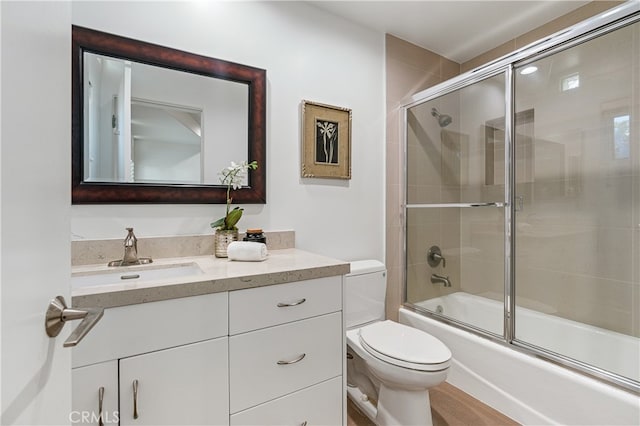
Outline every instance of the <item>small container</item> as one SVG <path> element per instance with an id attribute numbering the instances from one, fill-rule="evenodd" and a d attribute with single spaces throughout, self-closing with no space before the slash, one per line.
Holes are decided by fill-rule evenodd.
<path id="1" fill-rule="evenodd" d="M 246 234 L 246 235 L 243 239 L 243 241 L 256 242 L 261 243 L 265 243 L 266 245 L 266 238 L 264 234 L 262 229 L 258 228 L 253 228 L 255 229 L 247 229 Z"/>

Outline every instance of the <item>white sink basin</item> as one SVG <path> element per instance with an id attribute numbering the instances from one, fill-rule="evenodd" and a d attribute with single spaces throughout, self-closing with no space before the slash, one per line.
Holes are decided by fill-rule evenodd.
<path id="1" fill-rule="evenodd" d="M 71 281 L 72 288 L 78 288 L 114 284 L 120 284 L 164 279 L 171 278 L 178 278 L 204 274 L 201 269 L 195 262 L 187 263 L 164 265 L 150 265 L 142 267 L 138 266 L 128 267 L 117 267 L 112 270 L 108 270 L 92 272 L 81 272 L 72 274 Z"/>

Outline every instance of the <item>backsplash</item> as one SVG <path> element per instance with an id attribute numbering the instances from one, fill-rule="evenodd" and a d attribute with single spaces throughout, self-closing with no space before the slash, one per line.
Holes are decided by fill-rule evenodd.
<path id="1" fill-rule="evenodd" d="M 193 256 L 214 255 L 214 239 L 212 234 L 205 235 L 182 236 L 138 238 L 137 245 L 139 257 L 150 257 L 154 259 Z M 71 241 L 71 266 L 106 263 L 112 260 L 122 259 L 123 253 L 124 236 L 118 239 Z M 265 231 L 268 249 L 273 250 L 295 248 L 295 230 L 285 231 Z M 245 234 L 240 232 L 239 238 L 241 241 Z"/>

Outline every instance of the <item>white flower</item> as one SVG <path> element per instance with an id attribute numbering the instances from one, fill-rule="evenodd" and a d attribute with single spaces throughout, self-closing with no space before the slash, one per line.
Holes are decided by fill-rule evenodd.
<path id="1" fill-rule="evenodd" d="M 247 174 L 249 169 L 254 169 L 258 166 L 254 166 L 253 162 L 248 164 L 245 160 L 239 164 L 232 161 L 230 166 L 226 167 L 219 173 L 219 177 L 222 184 L 231 187 L 235 190 L 236 189 L 242 188 L 242 184 Z"/>

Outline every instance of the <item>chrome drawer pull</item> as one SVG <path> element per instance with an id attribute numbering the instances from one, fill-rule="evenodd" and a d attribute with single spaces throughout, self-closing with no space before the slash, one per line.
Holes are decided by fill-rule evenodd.
<path id="1" fill-rule="evenodd" d="M 137 379 L 133 381 L 133 418 L 136 419 L 139 417 L 138 412 L 137 404 L 138 396 L 138 381 Z"/>
<path id="2" fill-rule="evenodd" d="M 282 360 L 277 362 L 278 365 L 288 365 L 297 363 L 304 359 L 306 355 L 304 352 L 302 355 L 295 359 L 290 361 L 282 361 Z"/>
<path id="3" fill-rule="evenodd" d="M 277 307 L 290 307 L 299 305 L 305 302 L 307 300 L 304 298 L 295 302 L 289 303 L 283 303 L 281 302 L 277 304 Z"/>
<path id="4" fill-rule="evenodd" d="M 100 426 L 104 426 L 103 419 L 103 407 L 104 391 L 104 387 L 100 387 L 99 390 L 99 417 L 98 425 Z"/>

